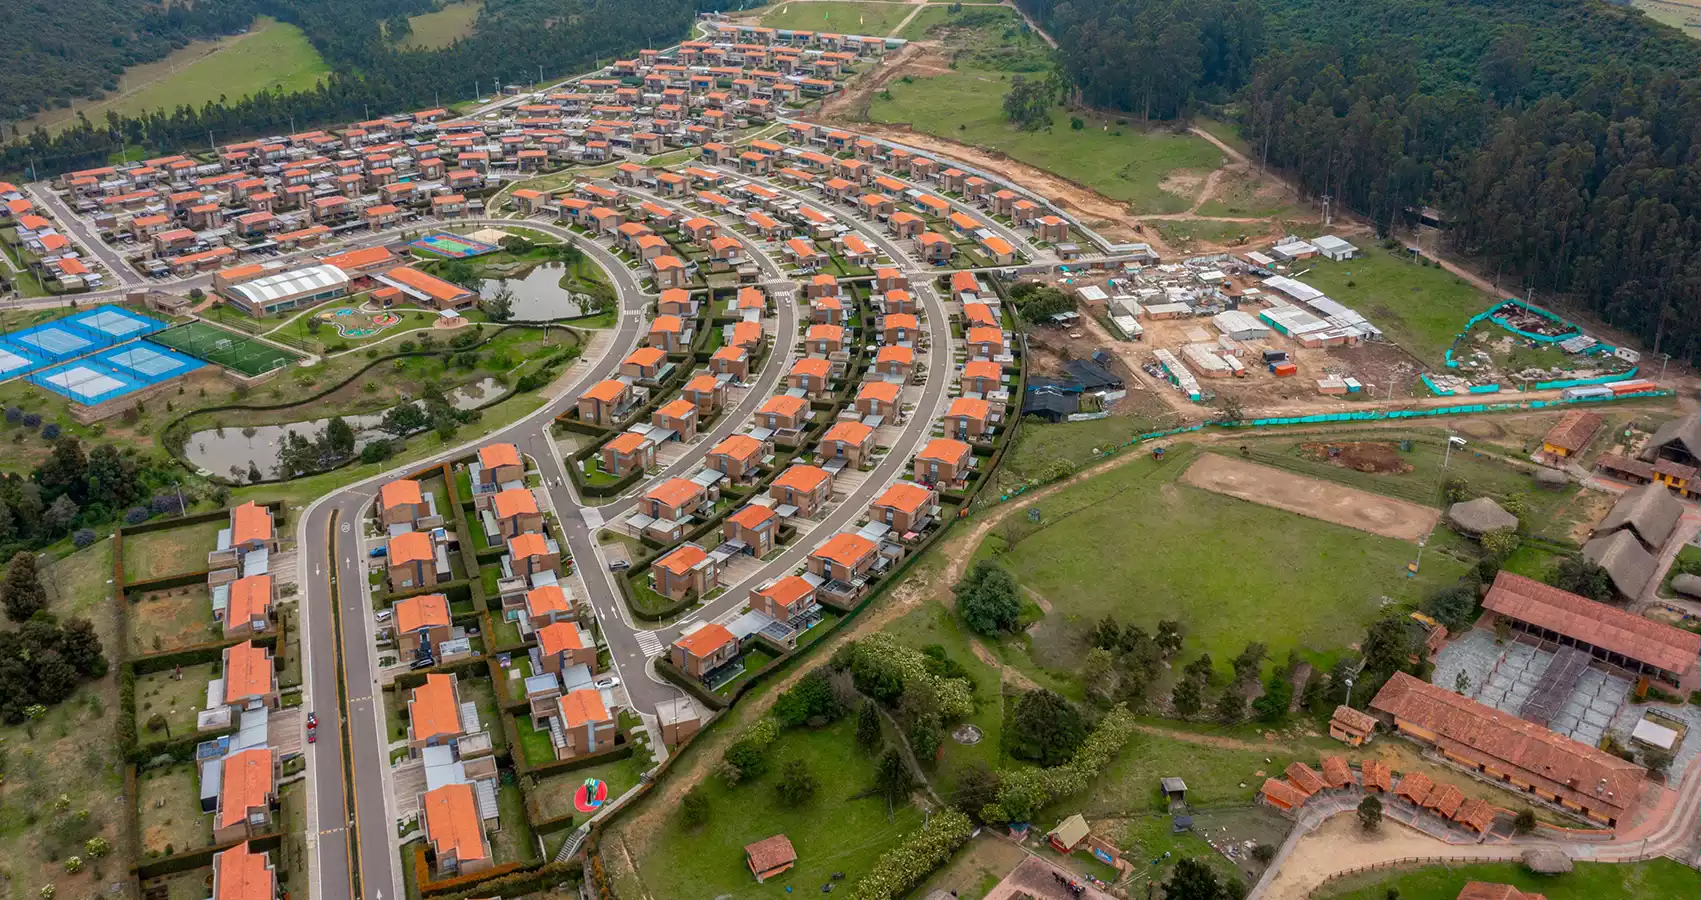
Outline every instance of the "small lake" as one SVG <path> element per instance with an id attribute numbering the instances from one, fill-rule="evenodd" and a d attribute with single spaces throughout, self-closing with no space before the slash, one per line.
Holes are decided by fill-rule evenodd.
<path id="1" fill-rule="evenodd" d="M 234 467 L 246 475 L 251 464 L 271 478 L 276 468 L 280 449 L 287 434 L 292 431 L 311 441 L 317 439 L 329 425 L 329 417 L 283 424 L 217 428 L 198 431 L 190 435 L 183 448 L 183 456 L 198 469 L 208 471 L 219 477 L 229 477 Z M 458 409 L 471 409 L 500 399 L 509 389 L 491 377 L 456 388 L 447 394 L 450 404 Z M 383 414 L 343 416 L 355 433 L 357 451 L 373 440 L 390 436 L 377 430 Z"/>
<path id="2" fill-rule="evenodd" d="M 540 263 L 522 276 L 498 279 L 486 279 L 481 288 L 481 296 L 488 299 L 506 287 L 512 294 L 513 319 L 517 321 L 538 322 L 574 318 L 586 315 L 590 299 L 587 295 L 571 292 L 561 287 L 560 282 L 566 271 L 565 264 L 557 262 Z"/>

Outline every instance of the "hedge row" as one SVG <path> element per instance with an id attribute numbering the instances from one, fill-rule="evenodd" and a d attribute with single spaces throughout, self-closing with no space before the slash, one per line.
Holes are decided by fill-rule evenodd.
<path id="1" fill-rule="evenodd" d="M 235 841 L 228 844 L 179 853 L 138 864 L 135 868 L 137 876 L 144 880 L 190 871 L 211 865 L 216 854 L 240 845 L 243 841 Z M 284 835 L 279 831 L 248 839 L 251 849 L 263 852 L 275 850 L 281 847 Z"/>

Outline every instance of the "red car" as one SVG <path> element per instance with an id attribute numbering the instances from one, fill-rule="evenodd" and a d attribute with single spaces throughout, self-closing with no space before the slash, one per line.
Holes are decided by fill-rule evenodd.
<path id="1" fill-rule="evenodd" d="M 316 717 L 312 712 L 307 713 L 307 739 L 308 743 L 316 743 L 316 738 L 317 722 Z"/>

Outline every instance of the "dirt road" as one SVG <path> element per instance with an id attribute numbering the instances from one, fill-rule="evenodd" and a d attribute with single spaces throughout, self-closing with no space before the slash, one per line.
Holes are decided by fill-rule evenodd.
<path id="1" fill-rule="evenodd" d="M 1379 535 L 1414 542 L 1428 535 L 1433 529 L 1439 517 L 1439 510 L 1310 478 L 1280 469 L 1214 454 L 1203 454 L 1181 476 L 1185 482 L 1203 489 Z"/>

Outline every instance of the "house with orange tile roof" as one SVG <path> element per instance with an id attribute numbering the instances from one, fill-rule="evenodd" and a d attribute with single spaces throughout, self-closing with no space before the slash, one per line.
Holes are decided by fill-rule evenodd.
<path id="1" fill-rule="evenodd" d="M 656 464 L 656 443 L 647 436 L 634 432 L 623 432 L 601 448 L 601 471 L 621 479 L 631 473 L 645 471 Z"/>
<path id="2" fill-rule="evenodd" d="M 854 603 L 865 589 L 865 580 L 878 558 L 878 547 L 872 540 L 857 533 L 848 532 L 835 535 L 811 551 L 807 560 L 807 571 L 827 582 L 820 587 L 818 597 L 821 601 L 846 606 Z"/>
<path id="3" fill-rule="evenodd" d="M 1355 781 L 1350 768 L 1345 758 L 1338 755 L 1332 755 L 1321 758 L 1321 772 L 1324 783 L 1331 789 L 1342 789 L 1354 785 Z"/>
<path id="4" fill-rule="evenodd" d="M 1304 805 L 1309 796 L 1292 785 L 1289 781 L 1273 778 L 1267 778 L 1260 790 L 1258 797 L 1259 800 L 1280 811 L 1292 811 Z"/>
<path id="5" fill-rule="evenodd" d="M 907 313 L 889 313 L 881 318 L 882 339 L 885 344 L 894 345 L 913 345 L 923 336 L 919 320 L 915 315 Z"/>
<path id="6" fill-rule="evenodd" d="M 507 542 L 508 553 L 506 558 L 514 575 L 529 578 L 546 571 L 559 575 L 561 571 L 561 553 L 557 542 L 538 532 L 528 532 L 509 538 Z"/>
<path id="7" fill-rule="evenodd" d="M 387 543 L 386 562 L 391 591 L 399 591 L 430 586 L 449 580 L 452 576 L 446 549 L 437 545 L 427 531 L 411 531 L 392 535 Z"/>
<path id="8" fill-rule="evenodd" d="M 218 801 L 213 823 L 213 843 L 221 846 L 271 833 L 274 821 L 271 806 L 276 797 L 276 775 L 274 754 L 269 748 L 257 747 L 226 756 L 220 764 Z"/>
<path id="9" fill-rule="evenodd" d="M 818 454 L 826 459 L 842 461 L 847 468 L 861 469 L 871 456 L 875 446 L 873 428 L 865 423 L 853 421 L 839 421 L 830 427 L 823 436 L 817 449 Z"/>
<path id="10" fill-rule="evenodd" d="M 1004 334 L 1000 328 L 980 326 L 968 328 L 965 339 L 970 358 L 995 360 L 1006 352 Z"/>
<path id="11" fill-rule="evenodd" d="M 900 384 L 907 383 L 913 374 L 914 352 L 912 348 L 887 345 L 881 348 L 876 355 L 873 371 L 874 375 L 884 380 L 896 382 Z"/>
<path id="12" fill-rule="evenodd" d="M 681 288 L 687 286 L 691 278 L 685 262 L 673 254 L 662 254 L 648 260 L 652 278 L 658 289 Z"/>
<path id="13" fill-rule="evenodd" d="M 276 708 L 279 704 L 277 679 L 271 654 L 265 647 L 254 644 L 251 640 L 225 648 L 222 653 L 223 696 L 225 705 L 238 708 L 252 708 L 258 706 Z"/>
<path id="14" fill-rule="evenodd" d="M 760 884 L 785 872 L 794 866 L 797 860 L 795 848 L 784 834 L 777 834 L 745 846 L 746 864 Z"/>
<path id="15" fill-rule="evenodd" d="M 244 842 L 229 849 L 215 853 L 212 860 L 212 884 L 210 900 L 275 900 L 278 894 L 276 873 L 267 852 L 254 849 L 251 844 Z"/>
<path id="16" fill-rule="evenodd" d="M 1017 261 L 1017 250 L 1007 239 L 996 235 L 989 234 L 981 236 L 978 240 L 978 245 L 983 255 L 996 265 L 1010 265 Z"/>
<path id="17" fill-rule="evenodd" d="M 251 636 L 268 630 L 274 594 L 273 578 L 269 574 L 248 576 L 211 589 L 215 620 L 222 622 L 223 636 L 228 640 Z"/>
<path id="18" fill-rule="evenodd" d="M 652 588 L 656 593 L 676 601 L 692 597 L 703 600 L 718 584 L 718 562 L 696 543 L 686 543 L 674 549 L 655 561 L 651 568 Z"/>
<path id="19" fill-rule="evenodd" d="M 989 360 L 973 360 L 965 363 L 961 376 L 961 386 L 965 395 L 983 396 L 1005 390 L 1003 370 L 998 364 Z"/>
<path id="20" fill-rule="evenodd" d="M 615 425 L 629 412 L 636 399 L 632 387 L 624 381 L 608 379 L 595 384 L 580 395 L 577 406 L 581 421 L 592 424 L 607 426 Z"/>
<path id="21" fill-rule="evenodd" d="M 844 299 L 836 295 L 815 297 L 809 301 L 810 309 L 810 323 L 825 324 L 842 326 L 848 323 L 849 315 Z"/>
<path id="22" fill-rule="evenodd" d="M 892 422 L 896 422 L 901 411 L 901 385 L 895 382 L 870 380 L 864 382 L 859 386 L 854 403 L 855 410 L 863 417 L 880 416 Z"/>
<path id="23" fill-rule="evenodd" d="M 898 211 L 890 215 L 887 220 L 888 229 L 899 239 L 916 239 L 925 231 L 926 223 L 923 218 L 910 212 Z"/>
<path id="24" fill-rule="evenodd" d="M 511 620 L 517 620 L 523 622 L 522 631 L 535 631 L 549 624 L 559 621 L 575 621 L 580 613 L 572 598 L 562 586 L 556 583 L 547 583 L 523 591 L 515 590 L 503 594 L 502 601 L 504 615 Z"/>
<path id="25" fill-rule="evenodd" d="M 424 748 L 436 746 L 455 746 L 460 738 L 469 733 L 461 714 L 462 697 L 459 692 L 457 676 L 451 673 L 431 673 L 426 676 L 425 682 L 410 691 L 407 703 L 407 736 L 410 756 L 417 757 Z"/>
<path id="26" fill-rule="evenodd" d="M 276 551 L 278 546 L 270 509 L 253 501 L 248 501 L 230 510 L 230 523 L 227 531 L 221 531 L 218 543 L 221 550 L 234 549 L 239 556 L 255 550 Z"/>
<path id="27" fill-rule="evenodd" d="M 510 487 L 495 494 L 491 502 L 492 511 L 497 525 L 497 536 L 505 538 L 528 532 L 542 532 L 544 525 L 544 520 L 535 495 L 530 488 Z"/>
<path id="28" fill-rule="evenodd" d="M 750 371 L 749 367 L 751 355 L 747 348 L 736 346 L 723 346 L 715 351 L 708 362 L 709 372 L 718 375 L 731 375 L 735 380 L 744 381 L 749 377 Z"/>
<path id="29" fill-rule="evenodd" d="M 650 424 L 666 432 L 674 432 L 670 438 L 674 441 L 692 441 L 697 435 L 697 405 L 682 396 L 666 403 L 650 414 Z"/>
<path id="30" fill-rule="evenodd" d="M 958 397 L 952 401 L 943 417 L 944 429 L 947 436 L 963 441 L 974 442 L 987 433 L 992 423 L 993 412 L 990 403 L 983 399 L 964 397 Z"/>
<path id="31" fill-rule="evenodd" d="M 636 508 L 656 521 L 646 526 L 646 530 L 658 539 L 667 541 L 678 540 L 683 533 L 684 525 L 707 500 L 707 490 L 701 485 L 687 479 L 674 477 L 652 488 L 640 498 Z"/>
<path id="32" fill-rule="evenodd" d="M 836 325 L 817 324 L 809 326 L 805 335 L 806 354 L 813 356 L 828 356 L 844 349 L 846 332 L 844 327 Z"/>
<path id="33" fill-rule="evenodd" d="M 833 476 L 823 468 L 803 463 L 794 463 L 769 485 L 768 494 L 775 502 L 777 508 L 792 507 L 796 510 L 786 514 L 805 518 L 813 518 L 824 506 L 833 493 Z"/>
<path id="34" fill-rule="evenodd" d="M 765 338 L 765 333 L 761 321 L 746 320 L 733 323 L 731 330 L 731 334 L 727 341 L 728 346 L 749 351 L 754 351 L 760 348 Z"/>
<path id="35" fill-rule="evenodd" d="M 600 691 L 590 688 L 580 688 L 558 698 L 555 711 L 559 719 L 559 729 L 550 728 L 556 759 L 568 760 L 611 750 L 616 747 L 618 727 L 615 714 L 607 708 Z"/>
<path id="36" fill-rule="evenodd" d="M 1000 323 L 997 315 L 988 304 L 979 302 L 967 301 L 962 304 L 962 316 L 965 326 L 971 328 L 998 328 Z"/>
<path id="37" fill-rule="evenodd" d="M 430 844 L 435 862 L 435 873 L 442 878 L 474 874 L 491 868 L 494 864 L 494 857 L 484 827 L 473 785 L 463 782 L 447 784 L 426 792 L 420 797 L 419 808 L 427 840 Z"/>
<path id="38" fill-rule="evenodd" d="M 930 231 L 924 231 L 915 238 L 915 247 L 918 255 L 922 262 L 934 265 L 942 265 L 948 262 L 956 250 L 950 239 L 942 234 Z"/>
<path id="39" fill-rule="evenodd" d="M 817 298 L 830 296 L 834 297 L 841 296 L 843 292 L 837 278 L 830 274 L 823 273 L 812 276 L 804 285 L 804 295 L 806 299 L 813 300 Z"/>
<path id="40" fill-rule="evenodd" d="M 575 622 L 558 620 L 543 625 L 532 633 L 539 648 L 542 671 L 558 674 L 565 669 L 579 665 L 585 666 L 594 672 L 597 667 L 597 645 L 593 636 Z"/>
<path id="41" fill-rule="evenodd" d="M 795 237 L 787 240 L 781 247 L 786 260 L 804 271 L 813 271 L 826 264 L 828 258 L 812 241 L 804 237 Z"/>
<path id="42" fill-rule="evenodd" d="M 953 485 L 970 471 L 973 451 L 969 444 L 949 438 L 932 439 L 914 458 L 913 479 L 923 484 L 941 486 Z"/>
<path id="43" fill-rule="evenodd" d="M 1365 759 L 1361 764 L 1361 783 L 1366 792 L 1379 792 L 1386 793 L 1392 790 L 1392 771 L 1389 763 L 1375 759 Z"/>
<path id="44" fill-rule="evenodd" d="M 755 480 L 760 474 L 761 461 L 772 452 L 771 445 L 748 434 L 733 434 L 716 444 L 705 456 L 704 463 L 707 469 L 724 474 L 732 483 L 741 483 Z"/>
<path id="45" fill-rule="evenodd" d="M 820 620 L 822 613 L 816 597 L 816 587 L 808 580 L 794 573 L 770 580 L 759 587 L 751 589 L 747 605 L 754 611 L 760 612 L 777 622 L 785 624 L 796 632 L 802 632 Z M 795 645 L 795 633 L 791 641 Z"/>
<path id="46" fill-rule="evenodd" d="M 896 290 L 907 290 L 909 286 L 909 280 L 897 267 L 880 267 L 875 270 L 874 290 L 878 294 L 883 294 Z"/>
<path id="47" fill-rule="evenodd" d="M 808 401 L 803 398 L 782 394 L 769 398 L 754 415 L 756 426 L 778 432 L 788 432 L 800 430 L 808 426 L 811 418 Z"/>
<path id="48" fill-rule="evenodd" d="M 723 542 L 737 542 L 743 546 L 740 551 L 759 558 L 767 555 L 776 545 L 780 519 L 771 507 L 749 504 L 739 509 L 723 521 L 721 530 Z"/>
<path id="49" fill-rule="evenodd" d="M 1069 235 L 1069 227 L 1067 221 L 1055 215 L 1047 215 L 1034 219 L 1033 224 L 1036 238 L 1041 241 L 1055 244 L 1068 241 Z"/>
<path id="50" fill-rule="evenodd" d="M 724 406 L 727 389 L 725 381 L 710 374 L 704 373 L 692 377 L 681 390 L 681 396 L 695 405 L 700 418 L 712 415 Z"/>
<path id="51" fill-rule="evenodd" d="M 453 638 L 453 626 L 447 598 L 444 594 L 426 594 L 403 598 L 394 604 L 392 610 L 392 623 L 395 630 L 396 643 L 403 658 L 411 662 L 415 658 L 425 656 L 437 658 L 440 645 Z"/>
<path id="52" fill-rule="evenodd" d="M 712 684 L 735 672 L 730 667 L 740 659 L 740 643 L 726 627 L 718 623 L 708 623 L 681 636 L 670 646 L 669 657 L 671 663 L 687 675 L 707 684 Z"/>
<path id="53" fill-rule="evenodd" d="M 789 389 L 803 391 L 805 395 L 814 398 L 822 398 L 832 393 L 832 365 L 828 360 L 818 357 L 806 357 L 795 362 L 786 377 L 786 383 Z"/>
<path id="54" fill-rule="evenodd" d="M 499 486 L 522 482 L 524 474 L 524 461 L 515 443 L 493 443 L 480 448 L 477 454 L 478 469 L 474 493 L 481 493 L 479 485 L 487 486 L 486 491 L 493 492 Z"/>
<path id="55" fill-rule="evenodd" d="M 654 381 L 658 379 L 667 363 L 666 352 L 659 347 L 645 346 L 637 348 L 622 361 L 618 371 L 621 377 L 642 380 Z"/>
<path id="56" fill-rule="evenodd" d="M 1331 737 L 1355 747 L 1360 746 L 1371 738 L 1377 724 L 1376 718 L 1368 713 L 1344 705 L 1337 706 L 1330 720 L 1329 733 Z"/>
<path id="57" fill-rule="evenodd" d="M 919 530 L 921 524 L 938 504 L 937 493 L 931 488 L 908 481 L 897 481 L 871 503 L 869 510 L 871 520 L 889 526 L 892 532 L 899 535 Z"/>
<path id="58" fill-rule="evenodd" d="M 678 316 L 668 315 L 661 315 L 651 322 L 645 341 L 647 346 L 658 348 L 668 353 L 684 352 L 690 342 L 684 320 Z"/>
<path id="59" fill-rule="evenodd" d="M 877 305 L 883 314 L 901 314 L 916 316 L 919 311 L 919 304 L 912 293 L 906 289 L 899 288 L 887 291 L 878 298 Z"/>

